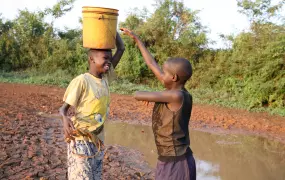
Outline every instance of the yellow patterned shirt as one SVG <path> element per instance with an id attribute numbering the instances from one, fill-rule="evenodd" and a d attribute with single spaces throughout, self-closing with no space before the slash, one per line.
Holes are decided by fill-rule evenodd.
<path id="1" fill-rule="evenodd" d="M 109 112 L 110 96 L 108 83 L 108 79 L 105 77 L 101 79 L 95 77 L 89 73 L 85 73 L 78 76 L 71 81 L 64 95 L 63 101 L 72 106 L 75 107 L 75 115 L 71 119 L 76 129 L 86 129 L 91 132 L 96 130 L 103 125 L 108 116 Z M 104 142 L 104 132 L 103 130 L 96 136 Z M 76 137 L 76 140 L 83 140 L 83 136 L 78 136 L 80 137 Z"/>

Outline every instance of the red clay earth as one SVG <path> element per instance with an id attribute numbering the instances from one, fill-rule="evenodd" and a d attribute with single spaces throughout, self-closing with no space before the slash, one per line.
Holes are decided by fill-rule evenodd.
<path id="1" fill-rule="evenodd" d="M 65 90 L 61 88 L 44 86 L 0 83 L 0 125 L 1 129 L 0 136 L 0 179 L 66 179 L 66 146 L 63 140 L 61 125 L 61 121 L 51 118 L 43 117 L 40 112 L 50 114 L 56 114 L 59 108 L 62 104 L 62 97 Z M 267 115 L 267 113 L 253 113 L 242 110 L 232 109 L 207 105 L 194 104 L 192 114 L 190 127 L 197 129 L 215 132 L 256 134 L 275 139 L 284 143 L 285 141 L 285 117 Z M 153 179 L 153 172 L 142 159 L 142 155 L 133 150 L 118 146 L 108 146 L 104 161 L 104 179 L 111 179 L 114 177 L 121 179 Z M 112 94 L 112 98 L 110 120 L 131 123 L 151 125 L 151 104 L 147 107 L 133 99 L 131 96 Z M 134 156 L 137 158 L 125 158 Z"/>

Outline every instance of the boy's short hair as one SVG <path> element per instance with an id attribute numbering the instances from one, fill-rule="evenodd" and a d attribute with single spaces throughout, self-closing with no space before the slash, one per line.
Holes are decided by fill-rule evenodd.
<path id="1" fill-rule="evenodd" d="M 112 53 L 112 50 L 110 49 L 89 49 L 88 52 L 88 57 L 93 56 L 95 55 L 96 57 L 96 53 L 100 51 L 107 51 Z"/>
<path id="2" fill-rule="evenodd" d="M 188 60 L 184 58 L 170 58 L 165 62 L 168 64 L 169 64 L 173 72 L 173 73 L 177 74 L 182 83 L 184 83 L 184 84 L 191 78 L 192 74 L 192 66 L 189 60 Z"/>

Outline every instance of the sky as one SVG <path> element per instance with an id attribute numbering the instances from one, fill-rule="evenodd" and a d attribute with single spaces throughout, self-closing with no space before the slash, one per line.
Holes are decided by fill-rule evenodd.
<path id="1" fill-rule="evenodd" d="M 189 8 L 193 10 L 200 10 L 200 13 L 198 15 L 203 25 L 208 27 L 209 35 L 210 40 L 217 42 L 209 46 L 216 48 L 224 47 L 223 43 L 219 37 L 219 34 L 224 34 L 228 35 L 232 34 L 235 35 L 249 28 L 249 23 L 246 17 L 237 12 L 238 10 L 236 0 L 184 0 L 184 4 Z M 119 21 L 124 21 L 131 9 L 136 7 L 141 8 L 145 7 L 152 12 L 154 8 L 152 7 L 156 0 L 143 0 L 139 1 L 131 0 L 77 0 L 74 5 L 74 8 L 63 17 L 55 21 L 55 26 L 60 29 L 64 29 L 64 27 L 73 28 L 80 27 L 78 20 L 82 15 L 82 6 L 98 6 L 103 7 L 114 8 L 119 10 Z M 58 0 L 10 0 L 0 0 L 0 12 L 4 18 L 8 19 L 12 19 L 16 17 L 18 13 L 18 9 L 22 9 L 26 8 L 32 11 L 39 9 L 43 9 L 46 7 L 52 7 Z"/>

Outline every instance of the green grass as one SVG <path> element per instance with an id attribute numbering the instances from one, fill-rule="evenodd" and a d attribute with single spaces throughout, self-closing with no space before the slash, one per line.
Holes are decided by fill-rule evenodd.
<path id="1" fill-rule="evenodd" d="M 110 86 L 110 91 L 114 93 L 123 94 L 132 94 L 137 91 L 156 91 L 163 90 L 160 88 L 152 88 L 148 86 L 141 84 L 135 84 L 125 80 L 119 80 L 121 79 L 114 81 L 113 81 Z"/>
<path id="2" fill-rule="evenodd" d="M 206 89 L 193 89 L 189 90 L 191 93 L 193 97 L 194 103 L 215 105 L 225 107 L 241 109 L 245 109 L 251 112 L 267 112 L 272 115 L 276 115 L 285 116 L 285 108 L 281 108 L 261 107 L 257 107 L 249 108 L 250 105 L 244 100 L 239 97 L 231 96 L 225 92 L 221 91 L 213 91 L 215 90 L 208 88 L 204 88 Z"/>
<path id="3" fill-rule="evenodd" d="M 62 87 L 67 87 L 67 86 L 72 78 L 70 75 L 65 75 L 67 74 L 62 71 L 58 71 L 52 74 L 39 74 L 38 72 L 34 71 L 26 71 L 22 72 L 8 72 L 10 73 L 4 72 L 0 73 L 0 82 L 9 83 L 15 83 L 28 84 L 47 85 L 52 85 Z"/>
<path id="4" fill-rule="evenodd" d="M 38 73 L 39 72 L 31 71 L 25 71 L 21 72 L 1 72 L 0 75 L 0 82 L 5 83 L 17 83 L 26 84 L 47 85 L 52 85 L 61 87 L 66 88 L 70 82 L 73 78 L 73 77 L 62 71 L 58 71 L 52 74 L 47 74 L 43 75 Z M 131 94 L 135 92 L 136 91 L 145 91 L 162 90 L 158 88 L 151 88 L 145 85 L 135 84 L 125 80 L 118 79 L 118 80 L 112 82 L 110 86 L 110 91 L 115 93 L 122 94 Z"/>
<path id="5" fill-rule="evenodd" d="M 285 116 L 285 108 L 273 108 L 261 107 L 248 109 L 248 105 L 241 100 L 236 97 L 232 97 L 225 93 L 221 92 L 217 92 L 211 89 L 204 89 L 193 89 L 189 90 L 193 97 L 194 103 L 205 104 L 209 104 L 232 108 L 245 109 L 249 111 L 260 112 L 267 112 L 271 114 L 275 114 Z M 31 84 L 44 85 L 52 85 L 61 87 L 66 88 L 73 77 L 72 76 L 63 71 L 58 71 L 52 74 L 46 74 L 42 75 L 36 71 L 30 71 L 18 72 L 0 72 L 0 82 L 13 83 Z M 132 83 L 126 80 L 118 79 L 112 82 L 110 86 L 110 91 L 114 93 L 123 94 L 132 94 L 136 91 L 159 91 L 164 89 L 161 86 L 153 84 L 151 87 L 146 85 Z"/>

